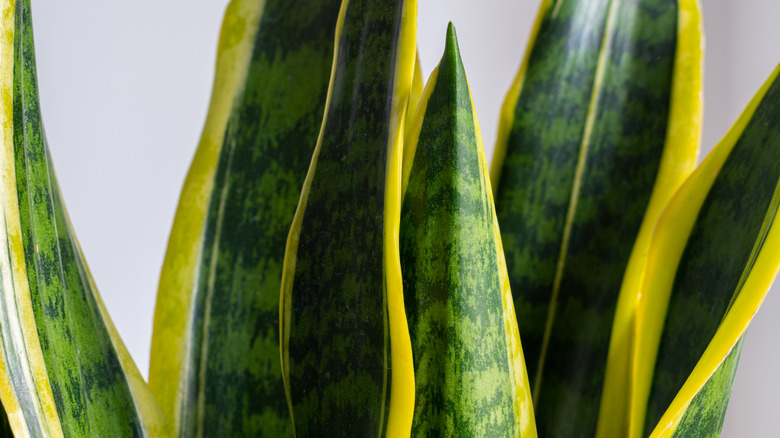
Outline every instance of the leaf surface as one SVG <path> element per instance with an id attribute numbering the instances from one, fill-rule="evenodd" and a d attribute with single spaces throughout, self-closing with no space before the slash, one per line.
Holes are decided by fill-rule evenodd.
<path id="1" fill-rule="evenodd" d="M 398 245 L 401 187 L 401 157 L 405 116 L 412 85 L 415 50 L 417 1 L 376 2 L 345 0 L 342 4 L 336 35 L 336 48 L 323 124 L 287 243 L 280 306 L 282 368 L 296 436 L 404 436 L 410 432 L 414 402 L 414 384 L 411 349 L 404 310 Z"/>
<path id="2" fill-rule="evenodd" d="M 676 0 L 563 0 L 543 2 L 529 52 L 504 105 L 492 173 L 497 211 L 520 332 L 532 387 L 539 435 L 551 437 L 590 437 L 596 434 L 600 405 L 625 406 L 628 375 L 622 374 L 603 397 L 608 357 L 627 363 L 635 300 L 625 299 L 618 305 L 633 249 L 640 253 L 659 211 L 694 165 L 699 135 L 700 81 L 691 81 L 692 87 L 674 98 L 673 81 L 680 51 L 695 56 L 699 47 L 679 47 L 679 8 Z M 682 124 L 670 124 L 671 116 L 680 115 L 679 108 L 686 108 Z M 609 417 L 620 418 L 619 411 Z"/>
<path id="3" fill-rule="evenodd" d="M 57 181 L 42 124 L 38 92 L 30 1 L 2 2 L 2 40 L 0 48 L 2 101 L 0 188 L 2 216 L 0 223 L 0 343 L 2 350 L 0 364 L 0 396 L 15 436 L 51 437 L 120 436 L 167 436 L 161 412 L 121 340 L 101 300 L 72 229 Z"/>
<path id="4" fill-rule="evenodd" d="M 412 435 L 421 437 L 436 436 L 489 436 L 536 437 L 530 393 L 495 214 L 483 144 L 454 29 L 450 22 L 444 56 L 428 83 L 407 143 L 404 162 L 408 182 L 405 186 L 400 228 L 401 264 L 404 280 L 404 293 L 415 367 L 416 403 Z"/>
<path id="5" fill-rule="evenodd" d="M 660 218 L 651 244 L 638 312 L 633 365 L 632 436 L 693 436 L 688 410 L 703 418 L 721 412 L 717 423 L 709 429 L 714 436 L 719 433 L 738 356 L 739 342 L 768 290 L 780 266 L 780 229 L 777 225 L 777 211 L 780 204 L 780 162 L 777 158 L 780 136 L 777 126 L 780 120 L 780 83 L 777 78 L 780 67 L 771 76 L 730 131 L 681 188 Z"/>
<path id="6" fill-rule="evenodd" d="M 181 196 L 163 268 L 155 315 L 150 384 L 170 422 L 171 432 L 177 436 L 256 436 L 279 437 L 293 435 L 282 379 L 279 348 L 279 299 L 285 243 L 319 131 L 325 104 L 339 1 L 290 0 L 232 1 L 226 12 L 221 33 L 214 89 L 208 119 Z"/>

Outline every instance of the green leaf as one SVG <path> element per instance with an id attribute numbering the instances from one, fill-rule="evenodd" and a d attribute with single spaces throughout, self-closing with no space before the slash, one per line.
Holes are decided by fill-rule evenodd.
<path id="1" fill-rule="evenodd" d="M 400 218 L 401 157 L 404 123 L 414 70 L 417 1 L 367 2 L 343 1 L 336 33 L 336 49 L 323 124 L 288 240 L 282 280 L 282 300 L 280 309 L 282 368 L 296 436 L 401 436 L 409 434 L 414 404 L 414 384 L 411 349 L 404 309 L 398 245 L 398 230 Z"/>
<path id="2" fill-rule="evenodd" d="M 702 388 L 691 401 L 678 425 L 674 430 L 673 438 L 681 438 L 720 437 L 721 431 L 725 417 L 726 410 L 732 387 L 742 346 L 742 338 Z"/>
<path id="3" fill-rule="evenodd" d="M 2 164 L 0 168 L 0 207 L 2 214 L 0 235 L 0 396 L 15 435 L 36 437 L 135 436 L 165 436 L 165 425 L 160 411 L 113 325 L 96 289 L 70 223 L 54 171 L 41 120 L 34 48 L 30 0 L 2 2 L 0 57 Z"/>
<path id="4" fill-rule="evenodd" d="M 160 402 L 174 436 L 243 436 L 292 437 L 292 428 L 282 380 L 279 347 L 279 298 L 285 244 L 321 124 L 333 54 L 333 40 L 340 1 L 300 0 L 232 1 L 226 12 L 220 40 L 215 83 L 208 120 L 183 189 L 164 264 L 157 303 L 151 359 L 150 386 Z"/>
<path id="5" fill-rule="evenodd" d="M 450 22 L 443 59 L 429 80 L 404 152 L 404 174 L 407 178 L 401 217 L 400 241 L 405 300 L 415 368 L 416 402 L 412 435 L 421 437 L 438 436 L 482 437 L 487 436 L 536 437 L 530 393 L 494 208 L 482 139 L 459 51 L 454 28 Z"/>
<path id="6" fill-rule="evenodd" d="M 780 141 L 780 85 L 778 68 L 759 92 L 732 129 L 681 188 L 659 219 L 650 248 L 638 311 L 633 370 L 638 375 L 652 375 L 652 380 L 636 377 L 633 400 L 632 436 L 673 436 L 694 436 L 687 425 L 677 433 L 678 424 L 691 424 L 688 409 L 713 415 L 726 407 L 731 374 L 736 367 L 738 343 L 769 288 L 780 266 L 780 228 L 777 224 L 777 212 L 780 205 L 780 163 L 777 152 Z M 722 423 L 713 424 L 711 433 L 717 436 Z"/>
<path id="7" fill-rule="evenodd" d="M 496 204 L 519 327 L 532 386 L 540 436 L 589 437 L 596 435 L 600 407 L 603 414 L 599 437 L 621 436 L 621 418 L 627 407 L 627 365 L 636 299 L 636 275 L 644 266 L 643 256 L 657 215 L 694 165 L 700 125 L 700 45 L 698 31 L 683 37 L 687 14 L 697 16 L 696 2 L 668 0 L 564 0 L 543 2 L 530 49 L 504 107 L 493 169 Z"/>

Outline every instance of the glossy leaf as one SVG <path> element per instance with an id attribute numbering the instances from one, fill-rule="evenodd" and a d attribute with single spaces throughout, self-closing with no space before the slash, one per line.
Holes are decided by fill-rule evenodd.
<path id="1" fill-rule="evenodd" d="M 610 1 L 606 0 L 565 0 L 543 3 L 535 29 L 532 46 L 505 103 L 493 167 L 496 204 L 519 327 L 532 386 L 539 434 L 548 437 L 589 437 L 595 435 L 613 324 L 618 319 L 620 357 L 626 354 L 631 308 L 616 316 L 617 301 L 628 263 L 646 212 L 661 205 L 693 166 L 699 132 L 686 124 L 681 128 L 691 134 L 675 142 L 669 120 L 674 113 L 672 98 L 678 39 L 678 4 L 673 0 Z M 696 114 L 699 92 L 696 81 L 683 99 L 676 100 Z"/>
<path id="2" fill-rule="evenodd" d="M 0 343 L 2 350 L 0 364 L 0 396 L 15 436 L 49 437 L 124 436 L 166 436 L 163 418 L 151 394 L 121 340 L 98 294 L 71 226 L 54 171 L 42 124 L 39 101 L 30 1 L 2 1 L 0 60 L 2 163 L 0 167 L 0 207 L 3 219 L 0 225 Z"/>
<path id="3" fill-rule="evenodd" d="M 293 435 L 282 379 L 279 350 L 279 295 L 285 244 L 320 127 L 333 53 L 333 40 L 340 1 L 287 0 L 232 1 L 225 14 L 219 48 L 216 77 L 208 121 L 182 193 L 164 265 L 156 309 L 150 377 L 150 385 L 162 406 L 174 436 L 256 436 L 279 437 Z"/>
<path id="4" fill-rule="evenodd" d="M 401 263 L 404 280 L 404 293 L 415 367 L 416 401 L 412 435 L 421 437 L 438 436 L 480 437 L 487 436 L 536 436 L 530 393 L 494 209 L 483 144 L 453 26 L 449 24 L 444 57 L 429 80 L 405 149 L 404 174 L 409 176 L 405 188 L 400 227 Z"/>
<path id="5" fill-rule="evenodd" d="M 780 266 L 780 228 L 777 224 L 777 210 L 780 203 L 780 163 L 777 152 L 780 142 L 780 84 L 777 69 L 728 134 L 680 189 L 659 220 L 651 245 L 639 303 L 633 365 L 632 436 L 694 436 L 689 428 L 693 416 L 715 418 L 708 427 L 716 436 L 719 432 L 728 397 L 731 376 L 736 367 L 738 344 L 748 324 L 760 305 Z"/>
<path id="6" fill-rule="evenodd" d="M 296 436 L 401 436 L 409 434 L 414 403 L 414 381 L 408 331 L 404 310 L 398 244 L 398 230 L 400 218 L 401 162 L 404 123 L 413 77 L 416 31 L 417 1 L 374 2 L 346 0 L 342 3 L 336 35 L 336 48 L 324 120 L 287 243 L 280 308 L 282 369 Z"/>
<path id="7" fill-rule="evenodd" d="M 678 30 L 672 88 L 670 113 L 664 152 L 652 195 L 624 274 L 612 329 L 605 379 L 599 414 L 597 438 L 622 438 L 628 434 L 632 389 L 631 365 L 634 342 L 637 307 L 642 289 L 641 285 L 648 261 L 647 256 L 654 229 L 663 210 L 691 170 L 700 138 L 702 114 L 702 21 L 697 0 L 679 0 Z"/>

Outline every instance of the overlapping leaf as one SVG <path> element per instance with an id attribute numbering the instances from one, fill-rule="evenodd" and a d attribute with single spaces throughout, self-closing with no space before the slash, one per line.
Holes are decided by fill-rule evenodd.
<path id="1" fill-rule="evenodd" d="M 780 230 L 777 213 L 780 202 L 780 160 L 777 153 L 780 145 L 780 86 L 777 69 L 759 92 L 733 128 L 682 187 L 659 220 L 650 249 L 639 305 L 632 367 L 631 436 L 686 437 L 719 435 L 744 332 L 767 292 L 780 266 Z"/>
<path id="2" fill-rule="evenodd" d="M 340 1 L 281 0 L 251 1 L 234 0 L 226 12 L 220 42 L 215 83 L 207 125 L 183 190 L 163 270 L 155 318 L 150 384 L 170 422 L 171 432 L 177 436 L 292 436 L 292 428 L 283 387 L 279 351 L 279 295 L 285 243 L 320 127 L 332 59 L 333 40 Z"/>
<path id="3" fill-rule="evenodd" d="M 404 312 L 398 244 L 400 208 L 401 157 L 404 123 L 414 70 L 417 4 L 415 0 L 382 2 L 347 0 L 343 1 L 336 33 L 336 49 L 322 128 L 288 240 L 282 282 L 282 300 L 280 309 L 282 368 L 296 436 L 405 436 L 410 432 L 414 402 L 414 381 L 407 325 Z"/>
<path id="4" fill-rule="evenodd" d="M 628 287 L 627 299 L 617 300 L 630 277 L 629 262 L 633 250 L 641 259 L 656 217 L 675 189 L 693 167 L 698 140 L 700 102 L 699 38 L 681 38 L 681 15 L 693 1 L 657 0 L 563 0 L 543 3 L 534 31 L 533 43 L 504 106 L 493 169 L 496 204 L 515 306 L 534 396 L 539 434 L 551 437 L 590 437 L 596 433 L 600 405 L 613 422 L 624 413 L 628 355 L 636 288 Z M 609 374 L 617 380 L 602 397 L 608 360 L 623 364 Z M 677 80 L 689 80 L 684 88 L 674 89 Z"/>

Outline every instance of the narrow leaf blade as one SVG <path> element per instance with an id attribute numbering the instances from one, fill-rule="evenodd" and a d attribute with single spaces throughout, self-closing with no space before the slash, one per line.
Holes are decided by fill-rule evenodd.
<path id="1" fill-rule="evenodd" d="M 409 434 L 414 403 L 414 384 L 411 349 L 404 311 L 398 249 L 402 138 L 414 67 L 417 1 L 396 1 L 389 3 L 343 1 L 336 36 L 336 49 L 323 124 L 287 243 L 280 306 L 282 368 L 296 436 L 400 436 Z"/>
<path id="2" fill-rule="evenodd" d="M 400 231 L 402 272 L 404 276 L 404 292 L 415 367 L 416 404 L 412 436 L 486 436 L 499 432 L 507 436 L 536 436 L 528 384 L 497 225 L 482 141 L 453 26 L 449 24 L 444 57 L 429 81 L 413 127 L 417 128 L 410 136 L 405 153 L 413 155 L 413 162 L 405 160 L 409 177 L 404 196 Z"/>
<path id="3" fill-rule="evenodd" d="M 703 104 L 702 99 L 703 40 L 701 15 L 697 0 L 679 0 L 678 5 L 678 33 L 671 93 L 671 105 L 665 146 L 659 171 L 650 201 L 637 237 L 623 278 L 612 328 L 604 386 L 599 413 L 597 438 L 625 437 L 629 432 L 632 385 L 631 367 L 637 308 L 641 292 L 641 287 L 648 261 L 647 254 L 658 219 L 673 196 L 693 168 L 701 133 Z"/>
<path id="4" fill-rule="evenodd" d="M 596 432 L 612 329 L 624 274 L 659 175 L 665 167 L 673 170 L 670 180 L 678 184 L 694 165 L 698 136 L 695 128 L 689 141 L 674 146 L 682 149 L 675 159 L 664 162 L 668 134 L 678 29 L 678 3 L 673 0 L 644 0 L 633 2 L 602 0 L 565 0 L 542 3 L 533 45 L 506 102 L 493 171 L 496 193 L 496 204 L 516 311 L 532 386 L 540 436 L 593 436 Z M 625 340 L 631 319 L 620 317 L 620 334 Z M 618 315 L 631 315 L 630 308 Z"/>
<path id="5" fill-rule="evenodd" d="M 170 419 L 173 434 L 187 436 L 292 436 L 292 428 L 283 387 L 279 350 L 279 295 L 285 243 L 320 127 L 332 59 L 334 33 L 340 1 L 288 0 L 233 1 L 225 14 L 210 117 L 183 190 L 163 270 L 156 312 L 150 383 Z"/>
<path id="6" fill-rule="evenodd" d="M 2 160 L 2 228 L 0 248 L 0 271 L 2 275 L 0 306 L 2 355 L 3 388 L 0 395 L 16 436 L 165 436 L 165 425 L 159 409 L 119 336 L 98 294 L 71 226 L 57 182 L 42 125 L 38 94 L 30 2 L 25 0 L 11 5 L 4 1 L 3 34 L 12 37 L 4 42 L 2 64 L 14 68 L 3 72 L 3 88 L 11 99 L 3 101 L 4 126 Z M 16 17 L 11 27 L 10 16 Z M 13 43 L 13 52 L 6 46 Z"/>
<path id="7" fill-rule="evenodd" d="M 733 351 L 763 299 L 780 266 L 780 228 L 776 226 L 777 210 L 780 205 L 780 164 L 776 153 L 780 135 L 775 128 L 780 118 L 778 68 L 750 104 L 733 128 L 677 193 L 659 221 L 651 247 L 637 322 L 633 370 L 637 384 L 632 402 L 636 407 L 632 436 L 653 432 L 654 436 L 671 436 L 691 401 L 703 388 Z M 716 395 L 705 402 L 725 410 L 726 397 Z M 735 368 L 738 355 L 731 358 L 727 369 Z M 651 381 L 640 376 L 653 377 Z"/>

